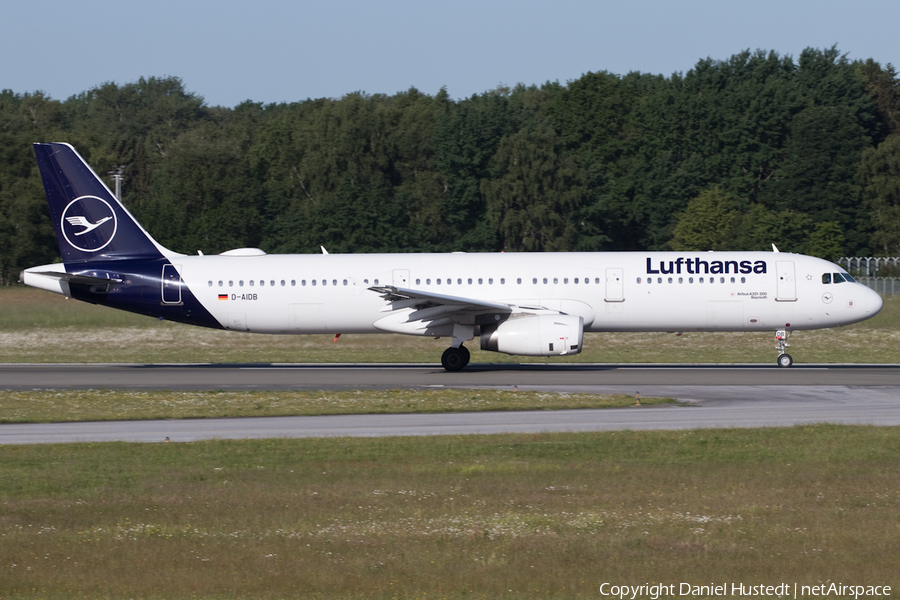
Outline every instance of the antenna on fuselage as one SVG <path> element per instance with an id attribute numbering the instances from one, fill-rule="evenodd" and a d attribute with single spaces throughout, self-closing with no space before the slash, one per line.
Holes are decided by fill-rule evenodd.
<path id="1" fill-rule="evenodd" d="M 774 253 L 778 253 L 780 252 L 777 247 L 776 247 L 774 243 L 772 245 L 772 250 Z"/>

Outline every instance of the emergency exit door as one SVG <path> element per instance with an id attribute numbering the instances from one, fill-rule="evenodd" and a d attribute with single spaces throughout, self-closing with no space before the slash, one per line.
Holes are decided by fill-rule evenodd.
<path id="1" fill-rule="evenodd" d="M 776 268 L 777 283 L 776 296 L 776 301 L 797 301 L 796 293 L 795 268 L 794 261 L 776 261 Z"/>
<path id="2" fill-rule="evenodd" d="M 605 300 L 608 302 L 622 302 L 624 299 L 623 268 L 606 268 L 606 291 Z"/>
<path id="3" fill-rule="evenodd" d="M 162 278 L 162 304 L 180 304 L 182 300 L 181 295 L 181 277 L 179 271 L 179 266 L 169 264 L 163 265 Z"/>

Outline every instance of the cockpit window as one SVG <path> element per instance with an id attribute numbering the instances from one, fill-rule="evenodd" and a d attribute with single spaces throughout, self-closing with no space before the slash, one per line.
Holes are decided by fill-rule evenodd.
<path id="1" fill-rule="evenodd" d="M 841 273 L 834 273 L 833 276 L 833 282 L 836 284 L 841 283 L 845 281 Z"/>
<path id="2" fill-rule="evenodd" d="M 855 280 L 852 276 L 847 273 L 844 273 L 842 274 L 845 281 L 853 283 Z"/>
<path id="3" fill-rule="evenodd" d="M 830 284 L 831 282 L 831 273 L 824 273 L 822 276 L 822 283 L 825 284 Z"/>

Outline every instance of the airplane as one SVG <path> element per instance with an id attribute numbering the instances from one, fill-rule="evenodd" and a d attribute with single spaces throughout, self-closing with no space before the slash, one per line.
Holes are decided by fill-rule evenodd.
<path id="1" fill-rule="evenodd" d="M 527 356 L 568 356 L 582 352 L 585 332 L 775 331 L 778 366 L 790 367 L 794 361 L 786 351 L 791 331 L 836 327 L 870 319 L 882 309 L 882 298 L 833 262 L 794 253 L 768 252 L 631 252 L 371 254 L 323 254 L 271 255 L 257 248 L 238 248 L 215 255 L 186 255 L 166 249 L 150 236 L 71 145 L 63 143 L 33 144 L 63 262 L 29 268 L 20 273 L 24 284 L 92 303 L 172 321 L 219 329 L 274 334 L 331 334 L 394 333 L 452 339 L 440 362 L 447 371 L 460 371 L 471 359 L 464 343 L 479 336 L 481 350 Z"/>

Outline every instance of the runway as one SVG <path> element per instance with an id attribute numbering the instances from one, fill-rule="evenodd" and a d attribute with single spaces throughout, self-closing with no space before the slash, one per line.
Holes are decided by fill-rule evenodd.
<path id="1" fill-rule="evenodd" d="M 434 364 L 74 364 L 0 364 L 0 389 L 110 388 L 119 389 L 227 390 L 240 389 L 270 390 L 297 389 L 418 388 L 422 387 L 543 386 L 552 390 L 567 386 L 586 386 L 591 389 L 601 386 L 691 386 L 750 386 L 763 385 L 786 386 L 900 386 L 900 365 L 797 365 L 787 370 L 771 364 L 760 365 L 654 364 L 472 364 L 461 372 L 451 373 Z"/>
<path id="2" fill-rule="evenodd" d="M 0 425 L 0 444 L 124 441 L 137 442 L 181 442 L 220 438 L 436 435 L 578 431 L 783 426 L 820 422 L 853 424 L 900 425 L 900 365 L 805 365 L 784 369 L 762 365 L 474 365 L 460 373 L 448 373 L 433 365 L 0 365 L 0 389 L 116 388 L 129 389 L 375 389 L 448 387 L 491 388 L 569 392 L 620 393 L 673 397 L 687 402 L 686 406 L 634 407 L 625 409 L 299 417 Z"/>

